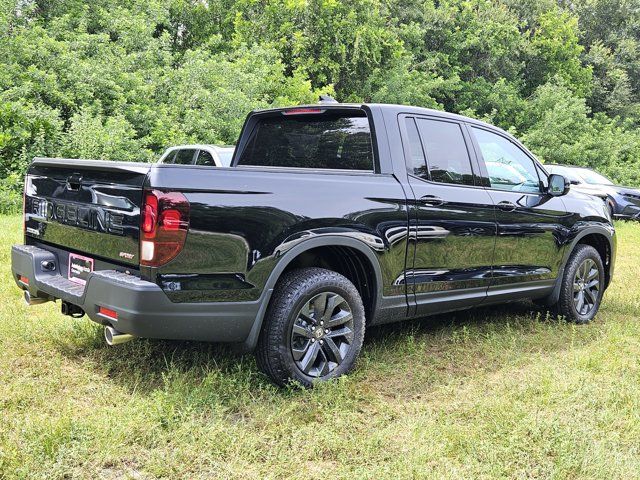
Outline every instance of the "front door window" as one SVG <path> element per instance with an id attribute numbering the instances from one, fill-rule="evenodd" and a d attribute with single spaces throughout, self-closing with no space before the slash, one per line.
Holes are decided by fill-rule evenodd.
<path id="1" fill-rule="evenodd" d="M 504 137 L 480 128 L 472 127 L 473 131 L 479 146 L 489 176 L 491 187 L 500 190 L 535 193 L 540 193 L 540 181 L 534 161 L 516 145 Z"/>

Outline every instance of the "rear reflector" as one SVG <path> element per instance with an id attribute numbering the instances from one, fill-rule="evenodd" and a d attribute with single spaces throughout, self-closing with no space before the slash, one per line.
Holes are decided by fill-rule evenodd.
<path id="1" fill-rule="evenodd" d="M 102 307 L 99 307 L 98 313 L 102 315 L 108 317 L 112 319 L 117 320 L 118 316 L 116 311 Z"/>
<path id="2" fill-rule="evenodd" d="M 319 114 L 323 113 L 326 109 L 316 108 L 295 108 L 291 109 L 282 111 L 283 116 L 284 115 L 291 115 L 312 114 Z"/>
<path id="3" fill-rule="evenodd" d="M 28 286 L 29 284 L 29 279 L 27 277 L 23 276 L 19 276 L 19 281 L 24 284 Z"/>

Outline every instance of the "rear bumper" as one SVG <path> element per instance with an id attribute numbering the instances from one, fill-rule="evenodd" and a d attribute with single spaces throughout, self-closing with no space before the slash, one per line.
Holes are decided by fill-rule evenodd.
<path id="1" fill-rule="evenodd" d="M 141 337 L 153 338 L 206 341 L 217 342 L 244 342 L 251 331 L 260 310 L 261 302 L 172 303 L 157 284 L 114 270 L 97 271 L 90 274 L 85 286 L 72 282 L 60 274 L 58 259 L 54 253 L 39 247 L 27 245 L 14 245 L 12 249 L 12 271 L 14 280 L 21 289 L 28 290 L 32 297 L 46 297 L 63 300 L 82 308 L 92 321 L 106 325 L 111 325 L 118 331 Z M 117 312 L 117 321 L 98 312 L 101 307 Z M 52 272 L 42 269 L 42 262 L 53 261 L 57 267 Z"/>

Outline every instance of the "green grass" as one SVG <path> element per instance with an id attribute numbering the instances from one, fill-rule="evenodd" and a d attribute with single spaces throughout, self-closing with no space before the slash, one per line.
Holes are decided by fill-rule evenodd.
<path id="1" fill-rule="evenodd" d="M 100 327 L 85 319 L 75 321 L 60 315 L 53 304 L 26 308 L 9 275 L 9 246 L 20 241 L 21 230 L 19 217 L 0 217 L 0 263 L 4 275 L 0 287 L 0 478 L 191 478 L 640 478 L 640 258 L 640 225 L 618 224 L 619 251 L 616 275 L 595 323 L 581 327 L 551 319 L 528 303 L 454 314 L 369 330 L 358 369 L 350 376 L 309 391 L 275 389 L 257 370 L 252 356 L 238 357 L 219 345 L 139 340 L 112 349 L 103 345 Z"/>

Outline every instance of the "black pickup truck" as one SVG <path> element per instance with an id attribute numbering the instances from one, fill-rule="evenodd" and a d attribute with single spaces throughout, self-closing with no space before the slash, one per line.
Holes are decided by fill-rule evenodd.
<path id="1" fill-rule="evenodd" d="M 516 139 L 496 127 L 465 117 L 416 107 L 370 104 L 322 104 L 253 112 L 247 118 L 229 168 L 192 165 L 142 164 L 35 158 L 25 180 L 24 244 L 12 247 L 12 272 L 29 305 L 60 299 L 63 314 L 87 317 L 105 326 L 106 341 L 112 345 L 136 337 L 240 343 L 255 351 L 259 367 L 281 386 L 293 379 L 305 386 L 350 372 L 361 349 L 365 327 L 478 306 L 523 299 L 539 300 L 571 321 L 586 323 L 594 317 L 613 274 L 616 244 L 611 217 L 601 199 L 573 191 L 561 175 L 551 175 Z"/>

